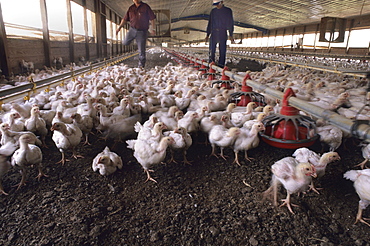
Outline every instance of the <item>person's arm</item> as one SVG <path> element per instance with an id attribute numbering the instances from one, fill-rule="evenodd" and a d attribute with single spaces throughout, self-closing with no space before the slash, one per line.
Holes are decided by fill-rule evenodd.
<path id="1" fill-rule="evenodd" d="M 232 43 L 235 43 L 233 36 L 234 28 L 234 22 L 232 10 L 230 8 L 230 18 L 229 29 L 228 27 L 230 39 Z"/>
<path id="2" fill-rule="evenodd" d="M 208 42 L 209 38 L 210 34 L 211 36 L 211 31 L 212 27 L 211 29 L 212 23 L 211 25 L 212 21 L 212 11 L 211 11 L 208 22 L 206 33 L 207 33 L 206 35 L 205 42 Z"/>
<path id="3" fill-rule="evenodd" d="M 120 30 L 127 22 L 128 21 L 126 21 L 123 19 L 122 19 L 116 31 L 116 34 L 117 36 Z"/>
<path id="4" fill-rule="evenodd" d="M 155 27 L 155 19 L 151 20 L 150 21 L 150 30 L 149 31 L 151 35 L 155 35 L 156 34 Z"/>

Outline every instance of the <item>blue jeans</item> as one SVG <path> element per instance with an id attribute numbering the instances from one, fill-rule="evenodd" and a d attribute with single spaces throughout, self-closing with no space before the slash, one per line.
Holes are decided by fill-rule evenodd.
<path id="1" fill-rule="evenodd" d="M 124 42 L 123 40 L 123 45 L 129 45 L 135 38 L 138 47 L 139 55 L 139 66 L 144 67 L 145 67 L 146 59 L 146 48 L 147 32 L 149 31 L 145 30 L 140 30 L 130 27 L 130 28 L 126 36 Z"/>
<path id="2" fill-rule="evenodd" d="M 223 67 L 224 67 L 226 58 L 226 50 L 227 34 L 226 30 L 216 30 L 218 31 L 213 30 L 210 37 L 209 50 L 209 62 L 215 62 L 215 57 L 216 47 L 218 43 L 219 45 L 219 55 L 218 66 Z"/>

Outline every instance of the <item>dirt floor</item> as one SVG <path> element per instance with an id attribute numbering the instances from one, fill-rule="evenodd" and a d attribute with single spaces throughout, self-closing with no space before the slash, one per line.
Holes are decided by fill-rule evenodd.
<path id="1" fill-rule="evenodd" d="M 330 245 L 354 245 L 361 246 L 370 245 L 370 227 L 361 223 L 354 225 L 359 199 L 353 187 L 353 182 L 343 179 L 343 173 L 351 169 L 357 169 L 354 165 L 362 161 L 361 151 L 356 140 L 351 139 L 347 140 L 347 150 L 342 146 L 337 150 L 342 159 L 335 163 L 329 164 L 325 176 L 318 180 L 317 185 L 324 188 L 320 195 L 311 192 L 299 197 L 293 196 L 291 201 L 300 207 L 293 207 L 294 215 L 289 212 L 286 207 L 274 207 L 269 200 L 263 202 L 261 194 L 269 187 L 271 176 L 270 166 L 276 161 L 292 154 L 294 150 L 274 148 L 263 142 L 255 149 L 248 152 L 254 159 L 251 163 L 243 160 L 241 166 L 232 163 L 234 152 L 229 148 L 225 152 L 229 157 L 227 161 L 213 157 L 209 158 L 211 147 L 203 144 L 204 136 L 199 135 L 193 139 L 193 144 L 187 153 L 192 165 L 186 165 L 179 163 L 161 164 L 154 166 L 152 175 L 159 183 L 145 182 L 147 176 L 124 143 L 120 143 L 111 149 L 121 156 L 124 164 L 123 169 L 106 178 L 91 170 L 92 159 L 107 146 L 112 147 L 113 143 L 98 140 L 98 135 L 91 136 L 92 146 L 78 146 L 78 153 L 85 157 L 67 162 L 64 166 L 55 163 L 60 160 L 61 155 L 48 134 L 47 141 L 48 148 L 43 148 L 43 163 L 45 172 L 48 176 L 39 182 L 34 178 L 37 174 L 37 170 L 31 169 L 27 185 L 18 190 L 14 186 L 19 182 L 21 177 L 18 171 L 13 169 L 3 177 L 4 190 L 8 192 L 8 196 L 0 195 L 0 245 L 190 245 Z M 171 59 L 161 54 L 148 54 L 147 68 L 166 65 Z M 132 67 L 137 65 L 136 56 L 124 62 Z M 227 64 L 242 72 L 247 62 L 243 61 L 243 66 L 239 67 L 235 64 Z M 317 151 L 322 147 L 316 142 L 311 148 Z M 370 208 L 364 211 L 364 217 L 370 217 Z M 286 193 L 282 188 L 279 194 L 281 198 L 285 198 Z"/>

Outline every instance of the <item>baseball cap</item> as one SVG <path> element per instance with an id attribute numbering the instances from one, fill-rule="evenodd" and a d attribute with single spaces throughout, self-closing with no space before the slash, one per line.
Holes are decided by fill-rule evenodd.
<path id="1" fill-rule="evenodd" d="M 222 1 L 217 0 L 213 0 L 213 4 L 211 5 L 217 5 Z"/>

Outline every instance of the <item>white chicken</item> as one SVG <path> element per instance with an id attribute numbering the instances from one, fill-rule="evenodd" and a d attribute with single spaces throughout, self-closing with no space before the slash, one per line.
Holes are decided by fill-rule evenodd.
<path id="1" fill-rule="evenodd" d="M 86 115 L 88 115 L 92 117 L 93 118 L 94 126 L 97 126 L 99 123 L 99 119 L 97 116 L 97 110 L 94 106 L 93 104 L 94 98 L 90 97 L 91 96 L 86 96 L 86 104 L 81 104 L 77 106 L 77 114 L 78 112 L 81 116 Z"/>
<path id="2" fill-rule="evenodd" d="M 341 159 L 338 153 L 336 152 L 330 152 L 324 153 L 320 158 L 320 155 L 313 151 L 305 147 L 303 147 L 298 149 L 291 155 L 299 162 L 307 162 L 315 166 L 317 177 L 320 178 L 324 176 L 327 165 L 328 164 L 330 163 Z M 318 190 L 316 189 L 312 180 L 310 187 L 310 190 L 312 190 L 319 194 Z"/>
<path id="3" fill-rule="evenodd" d="M 109 115 L 107 107 L 104 105 L 99 103 L 94 106 L 97 111 L 98 109 L 99 113 L 99 120 L 100 124 L 97 128 L 98 130 L 103 131 L 107 129 L 110 124 L 113 124 L 127 117 L 123 115 L 118 115 L 110 113 Z"/>
<path id="4" fill-rule="evenodd" d="M 171 126 L 176 125 L 177 127 L 177 119 L 174 117 L 176 116 L 175 113 L 179 110 L 177 106 L 172 106 L 167 110 L 169 111 L 158 111 L 155 113 L 154 114 L 158 119 L 158 121 L 160 121 L 164 123 L 168 126 Z M 173 130 L 172 128 L 171 130 Z"/>
<path id="5" fill-rule="evenodd" d="M 27 130 L 33 132 L 35 135 L 40 136 L 41 140 L 43 145 L 46 146 L 45 139 L 46 136 L 48 132 L 48 130 L 46 127 L 46 123 L 44 119 L 40 116 L 39 108 L 38 106 L 34 106 L 31 110 L 31 116 L 25 122 L 25 126 Z"/>
<path id="6" fill-rule="evenodd" d="M 174 95 L 175 95 L 175 101 L 176 105 L 180 110 L 184 110 L 188 108 L 190 104 L 192 96 L 197 92 L 193 89 L 190 89 L 185 96 L 184 98 L 182 94 L 183 92 L 180 90 L 176 91 Z"/>
<path id="7" fill-rule="evenodd" d="M 13 112 L 11 111 L 8 116 L 8 120 L 7 123 L 9 124 L 10 130 L 15 131 L 23 131 L 25 128 L 24 121 L 20 120 L 21 119 L 21 115 L 17 112 Z"/>
<path id="8" fill-rule="evenodd" d="M 191 136 L 184 127 L 179 127 L 174 130 L 175 131 L 168 131 L 163 133 L 165 134 L 163 135 L 172 137 L 174 140 L 174 144 L 170 145 L 171 153 L 171 158 L 169 162 L 169 163 L 173 162 L 177 163 L 176 162 L 174 158 L 174 152 L 180 150 L 181 150 L 183 155 L 183 162 L 186 164 L 191 164 L 187 159 L 187 151 L 192 144 L 192 138 Z"/>
<path id="9" fill-rule="evenodd" d="M 144 122 L 142 126 L 144 127 L 153 128 L 156 123 L 158 122 L 158 118 L 153 114 L 149 116 L 149 119 Z"/>
<path id="10" fill-rule="evenodd" d="M 184 118 L 184 114 L 183 111 L 179 111 L 181 110 L 177 111 L 176 111 L 173 118 L 172 117 L 168 118 L 161 118 L 165 121 L 163 123 L 167 126 L 167 130 L 173 130 L 177 128 L 180 120 Z"/>
<path id="11" fill-rule="evenodd" d="M 44 120 L 46 124 L 46 126 L 49 130 L 52 125 L 52 121 L 54 118 L 56 114 L 56 111 L 54 110 L 39 110 L 40 114 L 40 115 Z"/>
<path id="12" fill-rule="evenodd" d="M 135 126 L 135 130 L 138 134 L 137 139 L 138 139 L 150 142 L 152 141 L 155 142 L 159 142 L 160 140 L 163 136 L 163 130 L 167 129 L 167 127 L 163 122 L 159 122 L 155 123 L 153 127 L 151 128 L 143 125 L 142 126 L 140 122 L 136 122 Z"/>
<path id="13" fill-rule="evenodd" d="M 82 156 L 77 154 L 75 148 L 81 141 L 82 133 L 82 132 L 79 127 L 73 124 L 66 124 L 62 122 L 57 122 L 52 125 L 51 131 L 53 131 L 52 139 L 59 150 L 61 152 L 62 156 L 61 160 L 56 163 L 61 163 L 64 165 L 66 161 L 70 161 L 69 160 L 65 158 L 65 151 L 71 149 L 73 153 L 72 157 L 73 156 L 76 160 L 79 157 L 84 157 Z"/>
<path id="14" fill-rule="evenodd" d="M 108 146 L 106 146 L 104 150 L 98 154 L 97 155 L 93 160 L 92 164 L 92 168 L 94 172 L 99 171 L 100 174 L 106 176 L 113 174 L 117 169 L 122 169 L 123 165 L 123 163 L 121 157 L 116 154 L 115 152 L 111 152 Z"/>
<path id="15" fill-rule="evenodd" d="M 108 125 L 106 131 L 103 132 L 104 138 L 105 140 L 110 139 L 114 139 L 115 143 L 120 142 L 125 139 L 135 134 L 135 123 L 142 120 L 141 115 L 142 114 L 137 114 L 133 115 L 115 122 L 116 123 L 110 124 Z"/>
<path id="16" fill-rule="evenodd" d="M 158 111 L 159 107 L 158 106 L 154 106 L 150 101 L 149 103 L 148 97 L 144 95 L 142 95 L 138 98 L 139 102 L 139 103 L 142 108 L 142 112 L 145 114 L 151 114 L 157 111 Z"/>
<path id="17" fill-rule="evenodd" d="M 200 122 L 200 130 L 208 135 L 208 134 L 212 128 L 212 127 L 221 123 L 219 117 L 218 119 L 217 115 L 210 115 L 202 118 Z"/>
<path id="18" fill-rule="evenodd" d="M 2 183 L 2 179 L 5 174 L 10 170 L 11 166 L 11 162 L 10 162 L 8 157 L 12 155 L 13 154 L 15 149 L 14 145 L 10 143 L 11 144 L 8 144 L 1 146 L 0 151 L 0 194 L 8 195 L 4 190 Z M 11 145 L 11 149 L 10 151 L 6 145 Z"/>
<path id="19" fill-rule="evenodd" d="M 234 127 L 228 129 L 221 125 L 217 125 L 213 127 L 209 133 L 208 139 L 212 147 L 212 151 L 210 156 L 214 156 L 218 158 L 218 157 L 215 152 L 216 148 L 216 146 L 220 147 L 221 152 L 220 156 L 225 160 L 226 160 L 226 158 L 223 153 L 224 148 L 232 146 L 234 144 L 235 140 L 240 133 L 240 128 Z"/>
<path id="20" fill-rule="evenodd" d="M 211 112 L 210 114 L 215 115 L 216 115 L 220 118 L 223 115 L 227 115 L 231 120 L 232 115 L 236 108 L 236 104 L 234 103 L 229 103 L 226 108 L 225 110 Z"/>
<path id="21" fill-rule="evenodd" d="M 263 113 L 265 113 L 267 117 L 268 116 L 274 114 L 274 107 L 270 105 L 267 105 L 263 107 L 262 112 Z M 252 112 L 253 118 L 257 118 L 258 116 L 261 112 L 260 112 L 256 110 L 255 110 Z"/>
<path id="22" fill-rule="evenodd" d="M 227 115 L 222 115 L 220 120 L 222 125 L 226 128 L 229 128 L 234 127 L 234 126 L 230 119 L 230 116 L 226 114 Z"/>
<path id="23" fill-rule="evenodd" d="M 19 139 L 20 145 L 19 149 L 16 150 L 12 156 L 11 161 L 12 166 L 19 167 L 22 177 L 21 181 L 18 185 L 18 189 L 26 183 L 27 172 L 26 168 L 30 166 L 37 166 L 39 172 L 37 178 L 39 181 L 41 177 L 46 176 L 42 170 L 42 158 L 43 158 L 41 150 L 38 146 L 29 143 L 33 142 L 33 137 L 26 133 L 22 135 Z"/>
<path id="24" fill-rule="evenodd" d="M 242 126 L 246 121 L 254 119 L 253 118 L 253 109 L 257 107 L 257 104 L 254 102 L 249 102 L 246 107 L 245 110 L 245 112 L 232 112 L 231 115 L 231 122 L 232 122 L 234 126 L 238 127 L 242 127 Z"/>
<path id="25" fill-rule="evenodd" d="M 357 165 L 355 166 L 360 166 L 362 170 L 363 168 L 364 170 L 364 168 L 366 164 L 370 159 L 370 143 L 365 145 L 362 148 L 362 155 L 364 159 L 364 161 L 363 161 Z"/>
<path id="26" fill-rule="evenodd" d="M 291 207 L 290 196 L 295 193 L 306 191 L 312 179 L 312 177 L 316 178 L 316 173 L 315 168 L 312 164 L 306 163 L 299 163 L 295 158 L 291 157 L 286 157 L 274 163 L 271 167 L 272 173 L 273 173 L 270 188 L 264 192 L 265 197 L 266 196 L 273 192 L 273 202 L 276 207 L 277 205 L 277 196 L 279 185 L 282 184 L 287 191 L 287 195 L 286 199 L 283 199 L 284 203 L 279 206 L 287 206 L 289 211 L 293 214 L 294 213 Z"/>
<path id="27" fill-rule="evenodd" d="M 25 119 L 29 118 L 31 114 L 30 111 L 32 107 L 33 106 L 29 103 L 20 104 L 15 102 L 12 102 L 12 108 L 20 114 L 23 119 Z"/>
<path id="28" fill-rule="evenodd" d="M 84 115 L 82 116 L 78 113 L 76 113 L 71 116 L 72 120 L 73 118 L 73 123 L 77 125 L 85 136 L 85 143 L 84 141 L 83 145 L 91 145 L 91 143 L 89 143 L 89 135 L 91 132 L 94 126 L 93 119 L 90 115 Z"/>
<path id="29" fill-rule="evenodd" d="M 30 135 L 33 139 L 34 140 L 30 143 L 32 144 L 35 144 L 39 146 L 42 146 L 42 142 L 37 138 L 35 134 L 29 131 L 23 131 L 19 132 L 10 130 L 10 125 L 9 127 L 8 123 L 1 123 L 0 125 L 1 139 L 0 144 L 2 145 L 6 145 L 7 143 L 11 143 L 18 147 L 19 145 L 19 140 L 20 136 L 26 133 L 30 134 Z"/>
<path id="30" fill-rule="evenodd" d="M 59 111 L 57 112 L 56 112 L 51 122 L 51 126 L 52 125 L 57 122 L 62 122 L 66 124 L 71 124 L 73 122 L 73 118 L 69 116 L 65 116 L 64 117 L 63 112 Z M 73 113 L 71 116 L 74 115 Z"/>
<path id="31" fill-rule="evenodd" d="M 113 108 L 113 114 L 119 115 L 123 115 L 127 117 L 129 117 L 131 113 L 130 112 L 129 103 L 129 99 L 125 97 L 121 99 L 119 106 Z"/>
<path id="32" fill-rule="evenodd" d="M 199 119 L 198 113 L 194 111 L 189 115 L 187 116 L 189 117 L 184 117 L 178 120 L 178 127 L 182 127 L 185 128 L 188 133 L 195 133 L 199 130 L 199 126 L 198 117 Z"/>
<path id="33" fill-rule="evenodd" d="M 363 223 L 370 227 L 370 224 L 363 219 L 362 215 L 363 211 L 370 203 L 370 169 L 366 169 L 362 170 L 351 170 L 344 173 L 344 178 L 348 179 L 354 182 L 354 186 L 357 193 L 360 198 L 358 209 L 358 214 L 357 212 L 355 224 L 359 222 Z"/>
<path id="34" fill-rule="evenodd" d="M 250 120 L 249 120 L 245 122 L 244 123 L 242 127 L 246 129 L 251 129 L 254 124 L 260 122 L 262 122 L 263 119 L 266 118 L 267 115 L 265 113 L 261 112 L 262 113 L 259 113 L 256 119 Z"/>
<path id="35" fill-rule="evenodd" d="M 221 111 L 226 109 L 228 105 L 228 102 L 222 94 L 217 94 L 211 102 L 206 105 L 208 107 L 209 111 L 215 112 L 216 111 Z"/>
<path id="36" fill-rule="evenodd" d="M 166 151 L 169 145 L 174 143 L 174 139 L 171 137 L 164 137 L 158 142 L 149 142 L 145 140 L 138 139 L 137 141 L 126 141 L 128 148 L 134 149 L 134 156 L 139 163 L 140 163 L 147 175 L 147 179 L 146 181 L 150 180 L 156 183 L 157 181 L 152 178 L 150 172 L 154 171 L 149 169 L 152 165 L 157 164 L 161 162 L 165 159 L 166 155 Z"/>
<path id="37" fill-rule="evenodd" d="M 260 122 L 258 122 L 253 125 L 251 129 L 240 128 L 241 134 L 239 134 L 234 143 L 234 147 L 235 158 L 233 163 L 238 163 L 236 164 L 241 165 L 238 158 L 238 152 L 240 151 L 244 151 L 244 158 L 250 162 L 252 158 L 248 157 L 247 151 L 258 146 L 260 141 L 258 133 L 263 130 L 265 130 L 265 129 L 264 125 Z"/>
<path id="38" fill-rule="evenodd" d="M 339 148 L 342 142 L 343 133 L 341 129 L 333 125 L 329 124 L 325 125 L 321 125 L 321 123 L 319 123 L 319 125 L 317 121 L 317 127 L 316 126 L 317 133 L 320 137 L 320 141 L 322 145 L 322 152 L 324 151 L 325 145 L 329 145 L 329 151 L 334 151 Z"/>

